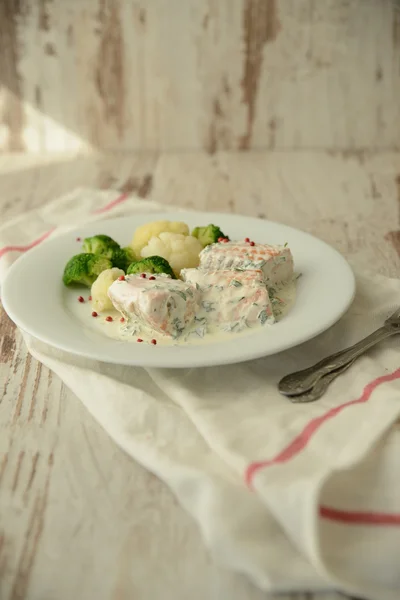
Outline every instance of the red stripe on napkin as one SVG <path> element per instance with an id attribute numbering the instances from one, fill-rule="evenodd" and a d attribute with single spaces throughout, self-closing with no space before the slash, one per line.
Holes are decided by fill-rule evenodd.
<path id="1" fill-rule="evenodd" d="M 0 250 L 0 258 L 9 252 L 14 251 L 21 252 L 25 252 L 33 248 L 41 243 L 51 235 L 55 228 L 54 228 L 44 234 L 39 238 L 28 245 L 24 246 L 7 246 L 1 249 Z"/>
<path id="2" fill-rule="evenodd" d="M 13 252 L 12 251 L 24 253 L 38 245 L 50 236 L 51 234 L 57 228 L 53 228 L 44 234 L 39 238 L 28 245 L 24 246 L 7 246 L 0 249 L 0 258 L 9 252 Z M 124 193 L 104 207 L 93 211 L 93 214 L 100 214 L 105 213 L 120 204 L 126 201 L 129 196 L 129 193 Z"/>
<path id="3" fill-rule="evenodd" d="M 322 518 L 333 521 L 346 524 L 372 525 L 385 526 L 400 526 L 400 514 L 379 512 L 350 511 L 337 509 L 330 507 L 321 505 L 319 508 L 319 513 Z"/>
<path id="4" fill-rule="evenodd" d="M 367 402 L 370 398 L 374 390 L 380 385 L 400 378 L 400 368 L 395 371 L 378 378 L 366 385 L 360 398 L 342 404 L 329 410 L 324 414 L 311 420 L 304 428 L 302 432 L 287 446 L 273 458 L 268 460 L 253 462 L 247 468 L 245 474 L 245 480 L 247 485 L 251 488 L 255 476 L 259 471 L 274 465 L 285 463 L 297 456 L 308 444 L 314 435 L 325 422 L 341 413 L 347 407 Z"/>
<path id="5" fill-rule="evenodd" d="M 101 214 L 107 212 L 118 205 L 121 204 L 126 201 L 129 196 L 129 193 L 125 193 L 121 195 L 116 199 L 112 201 L 104 207 L 96 210 L 95 209 L 94 214 Z"/>

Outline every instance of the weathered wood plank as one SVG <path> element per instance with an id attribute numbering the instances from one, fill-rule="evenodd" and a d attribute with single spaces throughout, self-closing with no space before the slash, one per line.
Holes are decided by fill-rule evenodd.
<path id="1" fill-rule="evenodd" d="M 0 149 L 39 151 L 72 151 L 92 148 L 142 150 L 215 150 L 358 148 L 398 149 L 400 144 L 400 5 L 392 0 L 320 0 L 314 3 L 307 0 L 133 0 L 50 0 L 16 2 L 3 0 L 0 7 Z"/>

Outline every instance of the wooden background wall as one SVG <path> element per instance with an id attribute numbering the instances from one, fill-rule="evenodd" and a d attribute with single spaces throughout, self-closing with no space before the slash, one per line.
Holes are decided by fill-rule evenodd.
<path id="1" fill-rule="evenodd" d="M 398 0 L 0 0 L 0 150 L 43 151 L 100 149 L 175 151 L 187 150 L 308 149 L 348 149 L 371 148 L 392 150 L 400 148 L 400 8 Z"/>

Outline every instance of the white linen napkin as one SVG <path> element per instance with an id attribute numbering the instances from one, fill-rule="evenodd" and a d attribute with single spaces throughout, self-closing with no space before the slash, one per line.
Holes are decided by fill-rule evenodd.
<path id="1" fill-rule="evenodd" d="M 275 592 L 336 589 L 373 600 L 399 600 L 400 588 L 400 428 L 396 422 L 400 415 L 400 338 L 391 338 L 359 360 L 332 384 L 320 402 L 294 405 L 277 392 L 277 383 L 284 374 L 302 368 L 372 332 L 400 303 L 400 281 L 357 273 L 357 296 L 350 310 L 334 327 L 306 344 L 280 354 L 239 365 L 196 369 L 144 369 L 102 364 L 53 349 L 24 334 L 30 353 L 61 377 L 118 445 L 168 485 L 183 507 L 195 518 L 210 552 L 220 564 L 247 575 L 258 587 Z M 0 283 L 13 259 L 42 240 L 90 220 L 172 209 L 111 191 L 79 189 L 36 211 L 21 216 L 0 226 Z"/>

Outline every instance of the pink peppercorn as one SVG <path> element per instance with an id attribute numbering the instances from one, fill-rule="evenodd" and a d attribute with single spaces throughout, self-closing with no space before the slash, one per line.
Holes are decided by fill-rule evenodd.
<path id="1" fill-rule="evenodd" d="M 146 276 L 147 278 L 146 273 L 141 273 L 140 276 L 142 278 L 146 278 Z"/>
<path id="2" fill-rule="evenodd" d="M 107 316 L 105 320 L 108 322 L 112 322 L 113 320 L 114 319 L 110 316 Z"/>
<path id="3" fill-rule="evenodd" d="M 153 276 L 149 277 L 149 280 L 153 280 L 157 279 Z"/>
<path id="4" fill-rule="evenodd" d="M 253 241 L 251 241 L 250 244 L 250 246 L 255 246 L 255 242 Z"/>
<path id="5" fill-rule="evenodd" d="M 81 295 L 80 297 L 79 295 L 78 300 L 80 303 L 84 303 L 85 301 L 83 297 Z"/>
<path id="6" fill-rule="evenodd" d="M 143 339 L 139 338 L 137 340 L 138 344 L 139 343 L 143 342 Z"/>
<path id="7" fill-rule="evenodd" d="M 154 339 L 152 339 L 151 342 L 151 344 L 156 345 L 157 343 L 158 342 Z"/>
<path id="8" fill-rule="evenodd" d="M 99 314 L 95 311 L 92 312 L 92 317 L 97 317 L 98 315 Z"/>

